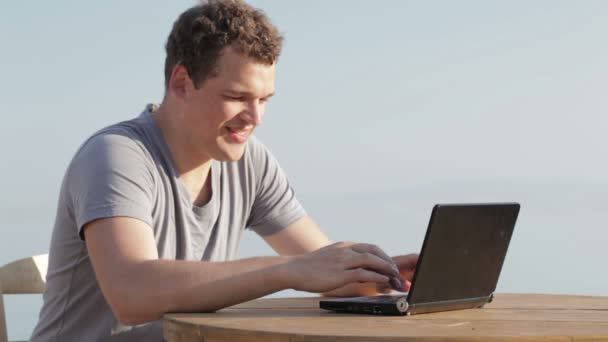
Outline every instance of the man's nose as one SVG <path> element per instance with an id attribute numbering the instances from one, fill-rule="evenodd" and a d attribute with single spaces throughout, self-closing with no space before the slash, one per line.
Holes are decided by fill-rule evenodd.
<path id="1" fill-rule="evenodd" d="M 261 123 L 264 112 L 264 104 L 257 100 L 253 100 L 255 101 L 250 101 L 248 105 L 246 110 L 242 113 L 241 117 L 246 121 L 254 125 L 258 125 Z"/>

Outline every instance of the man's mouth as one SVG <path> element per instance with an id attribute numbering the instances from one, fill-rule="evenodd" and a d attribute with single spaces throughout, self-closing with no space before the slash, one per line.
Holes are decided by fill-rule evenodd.
<path id="1" fill-rule="evenodd" d="M 250 135 L 253 128 L 252 126 L 247 126 L 243 127 L 225 127 L 233 141 L 237 143 L 244 143 Z"/>

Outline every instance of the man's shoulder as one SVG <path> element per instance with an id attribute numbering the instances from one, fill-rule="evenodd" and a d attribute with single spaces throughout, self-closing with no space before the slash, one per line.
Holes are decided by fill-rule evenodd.
<path id="1" fill-rule="evenodd" d="M 77 150 L 68 166 L 66 176 L 83 173 L 90 174 L 94 169 L 105 170 L 130 170 L 143 168 L 148 169 L 154 167 L 156 155 L 161 152 L 156 151 L 159 145 L 155 140 L 154 133 L 150 127 L 145 126 L 149 124 L 139 116 L 130 120 L 119 122 L 103 128 L 94 133 L 85 140 Z"/>
<path id="2" fill-rule="evenodd" d="M 106 127 L 96 132 L 86 139 L 76 152 L 69 164 L 64 177 L 64 185 L 71 189 L 86 188 L 90 185 L 99 186 L 108 186 L 117 188 L 119 184 L 150 184 L 154 178 L 154 174 L 158 168 L 155 159 L 154 153 L 150 148 L 150 144 L 143 142 L 147 139 L 137 118 L 136 119 L 120 122 Z M 118 182 L 112 186 L 111 182 Z"/>
<path id="3" fill-rule="evenodd" d="M 124 152 L 129 151 L 132 153 L 141 153 L 148 149 L 149 141 L 152 134 L 150 134 L 150 127 L 146 127 L 149 123 L 141 116 L 132 119 L 116 123 L 105 127 L 95 132 L 85 140 L 76 153 L 75 159 L 85 154 L 93 153 L 96 154 L 105 152 L 120 151 Z"/>

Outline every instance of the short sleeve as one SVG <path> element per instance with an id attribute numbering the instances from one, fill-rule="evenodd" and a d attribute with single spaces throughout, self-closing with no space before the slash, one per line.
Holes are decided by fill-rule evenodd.
<path id="1" fill-rule="evenodd" d="M 255 182 L 256 186 L 254 202 L 248 223 L 250 229 L 263 236 L 275 233 L 285 228 L 307 214 L 304 209 L 297 199 L 294 190 L 291 186 L 286 175 L 275 158 L 266 147 L 255 138 L 251 138 L 248 147 L 248 153 L 252 163 L 255 176 Z"/>
<path id="2" fill-rule="evenodd" d="M 84 240 L 82 229 L 86 224 L 94 220 L 104 218 L 122 216 L 134 218 L 152 225 L 153 189 L 153 179 L 150 167 L 143 148 L 129 136 L 120 134 L 100 134 L 91 138 L 83 145 L 74 158 L 67 173 L 65 181 L 72 210 L 80 238 Z"/>

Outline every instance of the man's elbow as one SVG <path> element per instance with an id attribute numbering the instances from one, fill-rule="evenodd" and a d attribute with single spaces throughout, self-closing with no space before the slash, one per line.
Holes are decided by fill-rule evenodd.
<path id="1" fill-rule="evenodd" d="M 155 301 L 134 298 L 135 296 L 127 294 L 115 294 L 112 296 L 107 296 L 106 299 L 115 318 L 122 324 L 132 326 L 155 321 L 161 318 L 164 313 L 163 311 L 153 307 Z"/>
<path id="2" fill-rule="evenodd" d="M 134 326 L 158 320 L 158 319 L 162 318 L 162 315 L 154 314 L 142 310 L 138 310 L 122 308 L 112 308 L 112 311 L 117 321 L 124 325 Z"/>

